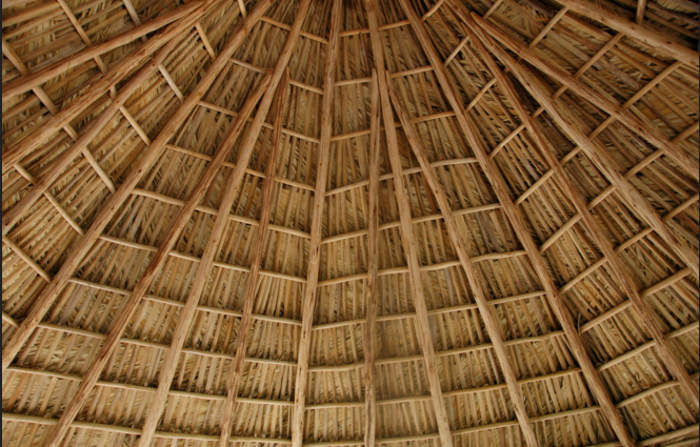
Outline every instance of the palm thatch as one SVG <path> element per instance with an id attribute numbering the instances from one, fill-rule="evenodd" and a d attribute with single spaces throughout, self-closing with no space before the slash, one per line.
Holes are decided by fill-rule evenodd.
<path id="1" fill-rule="evenodd" d="M 7 0 L 3 1 L 2 322 L 2 446 L 446 446 L 689 446 L 698 444 L 698 107 L 698 4 L 689 0 L 194 0 Z"/>

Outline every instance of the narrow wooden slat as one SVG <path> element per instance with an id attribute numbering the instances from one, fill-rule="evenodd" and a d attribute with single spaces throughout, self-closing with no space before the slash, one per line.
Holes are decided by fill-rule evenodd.
<path id="1" fill-rule="evenodd" d="M 529 47 L 535 47 L 546 35 L 561 19 L 568 11 L 568 7 L 563 7 L 565 8 L 560 9 L 557 13 L 537 35 L 529 44 Z"/>
<path id="2" fill-rule="evenodd" d="M 342 15 L 343 0 L 334 0 L 332 8 L 330 21 L 329 44 L 326 55 L 320 122 L 321 134 L 316 172 L 316 185 L 311 212 L 311 238 L 307 266 L 307 278 L 302 300 L 302 325 L 300 335 L 294 386 L 294 406 L 291 414 L 290 427 L 293 447 L 302 447 L 304 432 L 304 410 L 308 381 L 309 357 L 313 322 L 318 289 L 318 280 L 321 258 L 322 224 L 329 167 L 334 106 L 333 102 L 335 90 L 334 83 L 339 50 L 339 37 Z M 308 0 L 304 4 L 308 8 Z"/>
<path id="3" fill-rule="evenodd" d="M 642 24 L 644 17 L 646 5 L 646 0 L 638 0 L 637 2 L 636 19 L 637 24 Z"/>

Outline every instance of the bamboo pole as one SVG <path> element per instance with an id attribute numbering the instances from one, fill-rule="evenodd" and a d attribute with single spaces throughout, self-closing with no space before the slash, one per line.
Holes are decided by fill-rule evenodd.
<path id="1" fill-rule="evenodd" d="M 322 98 L 320 123 L 321 133 L 316 173 L 316 184 L 311 214 L 311 237 L 307 267 L 307 274 L 302 303 L 302 324 L 298 351 L 296 375 L 294 389 L 294 405 L 292 411 L 290 425 L 293 447 L 301 447 L 303 442 L 304 412 L 308 375 L 310 347 L 315 305 L 317 299 L 319 270 L 321 258 L 322 224 L 329 165 L 333 118 L 333 102 L 335 90 L 335 77 L 339 48 L 339 33 L 342 16 L 343 0 L 334 0 L 331 14 L 329 42 L 327 49 L 324 76 L 324 89 Z"/>

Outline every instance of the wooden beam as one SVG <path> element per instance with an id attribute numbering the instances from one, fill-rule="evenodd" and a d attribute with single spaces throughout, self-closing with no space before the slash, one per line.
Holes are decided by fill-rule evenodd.
<path id="1" fill-rule="evenodd" d="M 307 276 L 302 303 L 302 325 L 300 335 L 294 393 L 294 404 L 291 416 L 292 447 L 301 447 L 303 442 L 304 411 L 308 378 L 309 358 L 314 312 L 318 289 L 318 277 L 321 258 L 322 224 L 329 166 L 334 106 L 333 102 L 335 94 L 335 75 L 339 50 L 339 33 L 341 25 L 343 4 L 342 0 L 334 0 L 331 15 L 329 41 L 327 48 L 324 77 L 324 87 L 321 108 L 321 136 L 318 154 L 316 185 L 311 213 L 311 237 L 307 267 Z"/>
<path id="2" fill-rule="evenodd" d="M 506 182 L 493 160 L 488 155 L 479 136 L 479 131 L 469 115 L 464 112 L 462 105 L 453 88 L 437 52 L 430 42 L 426 42 L 424 49 L 435 70 L 436 76 L 444 94 L 456 114 L 458 123 L 492 187 L 502 205 L 503 210 L 524 247 L 535 271 L 544 287 L 549 302 L 566 335 L 570 348 L 579 363 L 592 391 L 601 405 L 612 427 L 625 447 L 633 447 L 635 443 L 621 417 L 616 410 L 608 389 L 594 366 L 568 309 L 564 303 L 546 266 L 544 259 L 526 225 L 522 213 L 513 202 Z M 452 0 L 454 10 L 458 16 L 464 16 L 461 5 L 458 1 Z"/>
<path id="3" fill-rule="evenodd" d="M 203 10 L 199 10 L 191 13 L 193 15 L 171 25 L 167 29 L 151 38 L 138 49 L 110 68 L 108 72 L 87 83 L 75 99 L 40 126 L 33 130 L 24 138 L 14 146 L 3 150 L 2 165 L 3 172 L 20 162 L 23 158 L 39 148 L 48 141 L 64 126 L 69 123 L 101 97 L 105 95 L 106 91 L 134 69 L 148 57 L 165 44 L 181 35 L 186 28 L 191 25 L 192 20 L 198 18 Z"/>
<path id="4" fill-rule="evenodd" d="M 267 239 L 272 203 L 272 194 L 277 163 L 282 141 L 282 121 L 284 107 L 289 85 L 289 75 L 286 71 L 279 87 L 276 103 L 274 106 L 275 114 L 272 147 L 272 151 L 268 157 L 262 189 L 262 206 L 259 227 L 251 248 L 252 257 L 250 271 L 247 276 L 242 315 L 237 334 L 237 347 L 230 374 L 231 378 L 228 384 L 219 439 L 219 447 L 226 447 L 230 446 L 230 438 L 234 415 L 235 404 L 238 396 L 242 367 L 246 356 L 248 336 L 253 322 L 253 310 L 263 257 Z"/>
<path id="5" fill-rule="evenodd" d="M 508 35 L 476 14 L 472 13 L 472 17 L 486 32 L 532 65 L 561 83 L 582 98 L 601 109 L 640 137 L 663 151 L 677 163 L 680 168 L 694 179 L 699 180 L 700 164 L 679 145 L 674 143 L 667 138 L 655 127 L 643 121 L 626 109 L 626 105 L 630 105 L 638 99 L 638 95 L 633 96 L 633 101 L 623 106 L 612 101 L 567 72 L 543 59 L 527 46 Z"/>
<path id="6" fill-rule="evenodd" d="M 641 25 L 643 21 L 646 7 L 647 0 L 638 0 L 637 4 L 636 17 L 636 22 Z"/>
<path id="7" fill-rule="evenodd" d="M 174 331 L 170 346 L 160 370 L 156 395 L 149 405 L 138 446 L 149 447 L 165 406 L 186 337 L 190 330 L 202 293 L 211 274 L 216 256 L 229 219 L 229 215 L 251 157 L 255 143 L 259 137 L 262 125 L 269 109 L 261 104 L 252 123 L 243 139 L 247 144 L 240 149 L 237 162 L 224 184 L 226 185 L 220 205 L 203 254 L 196 271 L 191 288 L 184 306 L 178 317 L 178 322 Z M 248 109 L 244 107 L 243 112 L 239 114 L 234 130 L 222 145 L 226 148 L 221 158 L 217 157 L 209 164 L 208 169 L 216 164 L 216 172 L 222 166 L 254 107 Z M 263 82 L 254 97 L 259 98 L 266 92 L 275 91 L 273 83 Z M 266 230 L 269 222 L 269 209 L 268 220 L 261 222 L 258 228 Z M 265 184 L 273 183 L 274 170 L 273 175 L 265 178 Z M 280 115 L 281 106 L 275 111 Z M 278 143 L 272 146 L 274 152 Z"/>
<path id="8" fill-rule="evenodd" d="M 449 200 L 442 185 L 430 164 L 424 148 L 417 133 L 409 121 L 398 98 L 392 88 L 388 89 L 396 112 L 402 124 L 406 138 L 422 169 L 426 181 L 434 196 L 441 211 L 449 237 L 458 255 L 460 263 L 466 275 L 480 314 L 484 322 L 486 330 L 492 342 L 498 362 L 503 373 L 514 410 L 526 444 L 530 447 L 539 446 L 535 433 L 524 404 L 524 397 L 520 388 L 517 383 L 517 378 L 505 346 L 501 326 L 495 314 L 494 306 L 488 302 L 473 265 L 473 261 L 469 256 L 456 219 L 449 204 Z M 412 16 L 408 14 L 410 21 Z"/>
<path id="9" fill-rule="evenodd" d="M 679 382 L 686 396 L 698 407 L 698 387 L 685 368 L 666 337 L 657 313 L 646 304 L 630 272 L 614 248 L 602 227 L 590 212 L 586 199 L 567 175 L 561 163 L 551 149 L 552 144 L 548 141 L 539 125 L 529 114 L 520 101 L 514 86 L 499 68 L 478 39 L 474 39 L 475 48 L 496 78 L 524 124 L 554 173 L 556 179 L 563 192 L 573 203 L 584 223 L 609 264 L 620 285 L 630 300 L 639 318 L 641 324 L 657 343 L 659 354 Z M 511 65 L 516 62 L 511 60 Z"/>
<path id="10" fill-rule="evenodd" d="M 377 72 L 381 106 L 388 149 L 393 175 L 394 189 L 400 216 L 400 231 L 402 243 L 409 268 L 409 277 L 416 315 L 415 324 L 418 339 L 422 350 L 426 373 L 440 438 L 441 445 L 445 447 L 453 447 L 453 441 L 439 377 L 437 359 L 430 329 L 428 313 L 424 293 L 416 242 L 411 222 L 410 207 L 398 149 L 396 129 L 389 123 L 394 123 L 390 100 L 387 93 L 388 82 L 381 39 L 377 17 L 377 0 L 366 0 L 365 4 L 370 32 L 370 38 L 375 68 Z"/>
<path id="11" fill-rule="evenodd" d="M 74 242 L 69 251 L 64 262 L 50 283 L 45 287 L 34 301 L 25 318 L 3 347 L 2 358 L 3 379 L 6 369 L 26 342 L 52 305 L 113 216 L 130 195 L 140 180 L 165 150 L 166 145 L 205 94 L 218 75 L 229 62 L 232 55 L 270 4 L 272 0 L 261 0 L 242 23 L 233 31 L 229 40 L 217 59 L 211 65 L 198 84 L 175 113 L 164 126 L 158 136 L 135 163 L 115 193 L 109 197 L 94 219 L 92 224 L 82 237 Z"/>
<path id="12" fill-rule="evenodd" d="M 668 35 L 646 26 L 635 23 L 606 8 L 587 0 L 556 0 L 562 5 L 568 7 L 571 11 L 601 23 L 606 26 L 637 40 L 666 56 L 679 60 L 694 70 L 698 68 L 698 52 L 677 41 Z"/>
<path id="13" fill-rule="evenodd" d="M 156 70 L 159 63 L 167 57 L 184 36 L 172 40 L 155 55 L 153 59 L 143 66 L 135 76 L 121 89 L 116 97 L 112 99 L 111 103 L 95 120 L 90 123 L 84 133 L 46 169 L 44 174 L 40 177 L 28 192 L 11 208 L 2 215 L 2 234 L 6 235 L 9 231 L 53 183 L 68 167 L 78 154 L 88 151 L 88 145 L 110 121 L 114 115 L 124 104 L 135 90 L 140 87 Z"/>
<path id="14" fill-rule="evenodd" d="M 442 214 L 449 237 L 457 253 L 461 265 L 465 273 L 488 334 L 491 340 L 509 392 L 516 416 L 522 432 L 525 443 L 530 447 L 535 447 L 539 445 L 525 406 L 525 400 L 521 390 L 517 383 L 517 377 L 504 343 L 504 338 L 501 326 L 496 315 L 494 306 L 490 304 L 484 292 L 466 245 L 461 235 L 462 232 L 451 208 L 448 197 L 441 183 L 433 169 L 418 134 L 413 127 L 398 98 L 391 85 L 387 85 L 388 91 L 408 142 L 421 167 L 425 179 L 434 196 Z M 399 1 L 424 51 L 432 55 L 429 59 L 439 59 L 427 31 L 412 6 L 405 0 Z"/>
<path id="15" fill-rule="evenodd" d="M 190 15 L 197 15 L 197 10 L 201 10 L 206 3 L 202 0 L 195 0 L 189 3 L 167 12 L 143 24 L 118 35 L 106 41 L 90 47 L 69 56 L 35 72 L 9 82 L 3 87 L 2 101 L 4 102 L 20 94 L 24 93 L 61 74 L 95 57 L 113 50 L 161 28 L 172 22 Z"/>
<path id="16" fill-rule="evenodd" d="M 233 147 L 248 118 L 269 84 L 271 79 L 267 76 L 246 101 L 237 120 L 218 149 L 214 158 L 207 168 L 185 204 L 178 212 L 157 252 L 152 258 L 145 272 L 120 310 L 120 314 L 115 320 L 97 356 L 85 374 L 78 389 L 62 414 L 56 427 L 48 436 L 46 443 L 51 447 L 58 447 L 67 433 L 70 425 L 84 405 L 111 356 L 116 349 L 123 334 L 138 305 L 150 287 L 152 282 L 161 271 L 172 249 L 179 238 L 182 231 L 189 221 L 195 209 L 206 193 Z M 190 295 L 178 322 L 171 346 L 161 370 L 160 379 L 174 372 L 177 362 L 173 346 L 181 346 L 189 328 L 189 321 L 184 321 L 190 313 L 194 314 L 197 302 Z M 152 405 L 159 405 L 162 399 L 164 405 L 169 387 L 165 389 L 159 380 L 159 387 Z M 154 420 L 155 411 L 148 411 L 144 432 L 153 424 L 153 431 L 160 417 L 160 412 Z M 198 267 L 210 268 L 212 263 L 203 258 Z M 218 243 L 213 250 L 209 245 L 204 253 L 208 256 L 218 248 Z M 200 276 L 194 280 L 199 280 L 203 288 L 206 278 Z M 229 188 L 224 194 L 231 194 Z M 230 206 L 224 210 L 229 212 Z"/>
<path id="17" fill-rule="evenodd" d="M 365 301 L 366 323 L 364 329 L 364 352 L 365 368 L 364 372 L 365 400 L 365 447 L 374 447 L 376 439 L 376 393 L 375 366 L 376 350 L 377 294 L 376 287 L 378 268 L 378 214 L 379 192 L 379 171 L 380 121 L 378 80 L 376 70 L 372 69 L 371 91 L 369 166 L 368 209 L 368 235 L 367 256 L 368 274 L 364 291 Z"/>
<path id="18" fill-rule="evenodd" d="M 539 77 L 521 64 L 516 62 L 479 27 L 473 30 L 479 35 L 483 44 L 515 74 L 523 85 L 544 108 L 554 120 L 584 152 L 593 163 L 605 176 L 608 181 L 617 188 L 618 193 L 626 200 L 626 204 L 644 221 L 648 223 L 679 257 L 688 266 L 698 275 L 698 260 L 697 253 L 690 249 L 661 218 L 648 201 L 617 168 L 617 164 L 606 150 L 586 136 L 581 129 L 585 128 L 576 116 L 558 104 L 551 96 L 550 89 L 540 81 Z M 473 20 L 478 21 L 479 17 L 472 14 Z"/>
<path id="19" fill-rule="evenodd" d="M 18 70 L 22 75 L 26 75 L 30 71 L 16 53 L 10 44 L 9 44 L 3 36 L 2 41 L 2 52 Z M 114 192 L 115 188 L 112 181 L 97 162 L 90 151 L 84 150 L 83 154 L 88 163 L 94 170 L 110 191 Z M 34 87 L 33 91 L 39 99 L 46 107 L 52 115 L 56 114 L 58 109 L 54 103 L 42 87 Z M 71 124 L 68 123 L 63 126 L 63 128 L 70 138 L 74 140 L 77 138 L 77 133 Z"/>

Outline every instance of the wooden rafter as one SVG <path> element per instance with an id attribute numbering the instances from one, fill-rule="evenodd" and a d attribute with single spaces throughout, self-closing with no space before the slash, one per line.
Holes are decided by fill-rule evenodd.
<path id="1" fill-rule="evenodd" d="M 165 59 L 181 40 L 173 39 L 155 55 L 153 59 L 141 68 L 119 92 L 108 107 L 96 118 L 69 148 L 65 151 L 46 169 L 44 173 L 22 199 L 10 209 L 2 214 L 2 234 L 5 235 L 46 191 L 67 168 L 79 153 L 89 153 L 88 145 L 110 121 L 119 109 L 127 100 L 155 71 L 159 62 Z"/>
<path id="2" fill-rule="evenodd" d="M 620 174 L 634 186 L 678 239 L 693 249 L 698 243 L 698 187 L 666 148 L 681 149 L 696 162 L 697 117 L 693 112 L 698 70 L 563 5 L 532 0 L 373 1 L 375 25 L 363 7 L 340 0 L 342 16 L 337 42 L 330 39 L 332 2 L 310 0 L 296 43 L 276 89 L 253 92 L 276 65 L 303 1 L 273 1 L 196 102 L 188 95 L 198 88 L 239 26 L 261 0 L 203 0 L 201 8 L 108 53 L 99 55 L 11 99 L 3 118 L 6 150 L 34 147 L 3 172 L 3 345 L 19 351 L 3 370 L 3 443 L 39 446 L 58 429 L 65 432 L 60 444 L 107 446 L 119 444 L 302 445 L 306 447 L 443 445 L 446 438 L 456 445 L 555 443 L 563 447 L 628 445 L 689 447 L 698 437 L 694 336 L 698 333 L 697 277 L 571 137 L 474 31 L 479 31 L 528 74 L 541 75 L 547 96 L 564 120 L 614 157 Z M 129 1 L 9 0 L 2 5 L 7 80 L 17 80 L 179 7 L 174 4 Z M 312 313 L 304 308 L 307 286 L 322 134 L 321 115 L 332 122 L 323 203 Z M 672 9 L 647 1 L 643 23 L 689 46 L 695 8 L 690 0 L 674 0 Z M 521 57 L 473 20 L 488 10 L 494 26 L 531 53 Z M 211 164 L 220 166 L 214 180 L 191 212 L 190 197 Z M 240 113 L 247 96 L 273 91 L 268 113 L 256 105 L 248 115 Z M 639 0 L 619 0 L 619 5 L 600 4 L 633 23 Z M 219 150 L 232 126 L 241 128 L 227 159 L 219 163 Z M 109 192 L 82 153 L 93 157 L 117 186 Z M 308 323 L 305 371 L 298 382 L 300 334 Z M 331 49 L 337 51 L 333 84 L 324 83 Z M 633 131 L 618 118 L 626 113 L 645 121 Z M 178 126 L 170 122 L 183 102 L 189 113 Z M 323 114 L 325 89 L 334 88 L 331 112 Z M 421 280 L 424 313 L 411 285 Z M 646 138 L 655 128 L 664 141 L 655 145 Z M 403 198 L 393 189 L 397 175 L 403 179 Z M 409 241 L 419 262 L 405 257 Z M 393 131 L 395 144 L 381 148 Z M 294 418 L 302 423 L 293 439 Z M 242 166 L 249 146 L 250 166 Z"/>
<path id="3" fill-rule="evenodd" d="M 58 296 L 111 219 L 133 190 L 141 178 L 165 150 L 165 146 L 206 93 L 216 77 L 228 63 L 229 59 L 270 4 L 270 0 L 261 0 L 233 33 L 224 48 L 195 88 L 161 130 L 157 137 L 133 166 L 115 193 L 109 197 L 94 219 L 92 224 L 82 237 L 74 243 L 63 264 L 54 277 L 50 284 L 45 287 L 33 303 L 25 318 L 9 340 L 3 347 L 2 364 L 3 378 L 6 370 Z"/>
<path id="4" fill-rule="evenodd" d="M 236 164 L 225 183 L 226 187 L 204 252 L 198 267 L 186 302 L 181 312 L 167 353 L 159 374 L 157 394 L 148 409 L 139 444 L 143 447 L 149 446 L 163 412 L 185 340 L 195 315 L 198 304 L 207 281 L 210 277 L 216 256 L 228 221 L 228 217 L 251 157 L 254 145 L 260 134 L 263 122 L 271 105 L 262 102 L 253 121 L 242 140 L 245 144 L 240 150 Z M 222 166 L 252 110 L 244 107 L 234 126 L 234 130 L 223 144 L 226 150 L 222 158 L 216 157 L 209 166 L 208 170 L 216 164 L 217 169 Z M 274 89 L 281 78 L 273 76 L 272 81 L 262 83 L 255 97 L 260 98 L 266 90 L 268 96 Z M 265 231 L 268 224 L 267 220 L 261 220 L 258 231 Z M 278 104 L 276 122 L 280 121 L 282 105 Z M 280 143 L 276 140 L 273 153 L 274 156 Z M 266 177 L 266 185 L 272 181 L 273 175 Z M 287 63 L 283 57 L 279 64 Z M 283 87 L 280 97 L 287 88 Z M 270 164 L 274 166 L 274 159 Z M 269 198 L 267 204 L 269 209 Z"/>
<path id="5" fill-rule="evenodd" d="M 503 210 L 524 247 L 536 273 L 546 292 L 548 300 L 563 328 L 571 349 L 578 361 L 591 388 L 619 439 L 625 447 L 633 447 L 635 443 L 614 404 L 608 390 L 594 366 L 573 321 L 571 314 L 565 305 L 545 264 L 543 257 L 535 243 L 525 223 L 520 209 L 516 207 L 511 198 L 505 180 L 492 159 L 488 155 L 478 135 L 478 130 L 468 114 L 463 111 L 463 107 L 457 97 L 450 82 L 445 68 L 430 40 L 418 38 L 426 55 L 433 65 L 437 79 L 443 93 L 455 112 L 460 127 L 471 147 L 502 206 Z M 464 16 L 461 10 L 462 5 L 453 0 L 452 3 L 458 15 Z"/>
<path id="6" fill-rule="evenodd" d="M 417 133 L 411 124 L 397 96 L 389 84 L 388 90 L 407 139 L 420 165 L 427 183 L 434 195 L 444 220 L 448 235 L 457 253 L 461 265 L 465 272 L 470 287 L 489 336 L 493 344 L 499 364 L 503 373 L 515 412 L 526 444 L 531 447 L 539 445 L 525 406 L 523 394 L 517 383 L 517 378 L 508 353 L 505 346 L 501 325 L 496 317 L 493 305 L 489 303 L 474 267 L 466 245 L 462 237 L 459 225 L 453 213 L 447 196 L 442 185 L 432 167 Z M 430 39 L 423 24 L 410 4 L 404 0 L 399 1 L 421 45 L 425 48 L 430 48 Z"/>
<path id="7" fill-rule="evenodd" d="M 698 390 L 697 383 L 693 381 L 664 334 L 656 312 L 650 308 L 644 300 L 631 274 L 615 250 L 610 240 L 605 236 L 605 232 L 590 211 L 584 197 L 565 172 L 561 163 L 550 148 L 551 144 L 544 135 L 538 124 L 527 112 L 519 100 L 515 88 L 481 44 L 480 40 L 473 39 L 475 48 L 496 78 L 527 129 L 552 169 L 558 183 L 566 195 L 573 203 L 580 214 L 585 225 L 610 265 L 619 282 L 635 309 L 641 323 L 656 342 L 660 353 L 669 368 L 681 385 L 687 397 L 698 407 Z M 513 70 L 516 62 L 504 52 L 501 56 L 509 60 L 508 66 Z"/>
<path id="8" fill-rule="evenodd" d="M 201 10 L 205 4 L 202 0 L 195 0 L 188 3 L 108 40 L 92 46 L 65 58 L 37 71 L 9 82 L 4 86 L 2 99 L 3 103 L 20 94 L 24 93 L 61 74 L 75 67 L 96 57 L 129 43 L 184 17 L 197 14 L 197 10 Z"/>
<path id="9" fill-rule="evenodd" d="M 292 447 L 302 447 L 304 432 L 304 416 L 313 320 L 318 290 L 318 280 L 321 257 L 322 223 L 329 166 L 333 118 L 333 103 L 335 88 L 335 75 L 339 49 L 339 34 L 342 16 L 342 0 L 334 0 L 331 15 L 329 40 L 331 45 L 327 48 L 324 76 L 324 88 L 321 109 L 321 134 L 316 173 L 316 184 L 311 214 L 311 237 L 307 267 L 306 283 L 304 289 L 302 301 L 302 324 L 300 335 L 294 393 L 294 404 L 291 416 Z"/>
<path id="10" fill-rule="evenodd" d="M 637 101 L 641 96 L 635 95 L 623 106 L 615 103 L 581 81 L 570 75 L 563 70 L 542 59 L 532 50 L 525 45 L 512 38 L 489 22 L 472 12 L 473 19 L 492 36 L 538 69 L 560 82 L 570 90 L 610 115 L 610 119 L 615 119 L 642 138 L 661 150 L 672 159 L 689 175 L 697 181 L 699 177 L 700 164 L 678 145 L 670 141 L 653 125 L 644 122 L 625 108 Z"/>
<path id="11" fill-rule="evenodd" d="M 678 42 L 669 36 L 647 26 L 636 23 L 624 18 L 604 7 L 587 0 L 556 0 L 562 5 L 568 7 L 571 11 L 599 22 L 619 32 L 627 35 L 651 47 L 660 53 L 679 60 L 696 71 L 698 66 L 698 52 Z"/>
<path id="12" fill-rule="evenodd" d="M 162 271 L 168 256 L 196 208 L 206 193 L 232 149 L 247 119 L 269 85 L 270 78 L 266 77 L 245 103 L 237 120 L 218 149 L 215 156 L 185 204 L 171 224 L 168 232 L 155 255 L 151 259 L 148 267 L 122 307 L 97 357 L 90 366 L 73 398 L 62 414 L 58 424 L 49 435 L 47 445 L 56 447 L 60 445 L 74 419 L 85 404 L 90 394 L 111 356 L 116 349 L 122 336 L 138 305 L 150 287 L 153 280 Z M 189 319 L 194 312 L 206 277 L 198 268 L 193 289 L 194 293 L 189 296 L 173 337 L 172 343 L 161 371 L 158 390 L 152 405 L 157 409 L 165 402 L 170 383 L 165 389 L 165 379 L 171 377 L 177 364 L 178 354 L 189 328 Z M 152 433 L 160 417 L 160 412 L 149 411 L 147 415 L 143 435 L 149 441 Z M 215 248 L 208 244 L 205 255 L 213 258 L 203 258 L 198 266 L 209 270 L 214 257 L 211 253 L 216 251 L 218 243 Z M 225 199 L 232 194 L 230 187 L 225 193 Z M 221 226 L 226 220 L 217 219 Z M 217 214 L 229 211 L 230 206 Z M 212 238 L 218 236 L 213 233 Z"/>
<path id="13" fill-rule="evenodd" d="M 69 123 L 96 101 L 112 86 L 118 82 L 132 70 L 144 61 L 144 58 L 150 56 L 161 47 L 184 31 L 192 19 L 199 17 L 203 11 L 190 11 L 191 17 L 175 23 L 163 32 L 157 34 L 143 44 L 139 51 L 134 52 L 120 62 L 113 65 L 107 73 L 88 83 L 86 88 L 82 89 L 76 99 L 58 111 L 47 121 L 32 131 L 16 145 L 10 147 L 3 151 L 2 168 L 4 172 L 15 165 L 29 154 L 38 149 L 47 142 L 64 126 Z"/>
<path id="14" fill-rule="evenodd" d="M 594 142 L 580 130 L 584 127 L 577 124 L 578 118 L 573 116 L 557 104 L 556 100 L 552 99 L 548 88 L 528 69 L 521 64 L 515 63 L 512 67 L 508 65 L 512 59 L 489 37 L 479 29 L 475 29 L 483 44 L 500 60 L 512 70 L 519 74 L 519 80 L 533 95 L 557 123 L 584 152 L 599 170 L 626 200 L 629 207 L 636 212 L 639 217 L 649 224 L 679 257 L 689 267 L 698 275 L 698 260 L 697 253 L 690 249 L 661 218 L 648 201 L 617 168 L 617 164 L 607 151 Z M 472 13 L 472 18 L 477 22 L 481 19 Z M 483 25 L 483 21 L 478 24 Z"/>
<path id="15" fill-rule="evenodd" d="M 230 373 L 231 377 L 227 387 L 227 391 L 219 440 L 219 447 L 228 447 L 229 443 L 234 416 L 234 410 L 241 378 L 241 372 L 247 349 L 248 338 L 253 321 L 253 309 L 264 252 L 267 240 L 272 201 L 273 181 L 282 142 L 282 122 L 284 106 L 284 100 L 286 99 L 289 85 L 288 72 L 286 72 L 278 88 L 277 100 L 274 106 L 275 113 L 272 150 L 268 158 L 262 190 L 262 202 L 261 215 L 256 237 L 251 248 L 252 257 L 250 271 L 246 280 L 246 288 L 244 294 L 244 306 L 238 331 L 236 351 Z"/>
<path id="16" fill-rule="evenodd" d="M 368 274 L 364 289 L 366 316 L 366 322 L 364 330 L 364 352 L 365 420 L 365 447 L 374 447 L 376 439 L 376 398 L 375 369 L 376 347 L 377 297 L 376 287 L 378 267 L 378 214 L 379 192 L 379 172 L 380 120 L 378 80 L 376 70 L 373 69 L 371 87 L 369 169 L 368 208 L 368 235 L 367 256 Z"/>
<path id="17" fill-rule="evenodd" d="M 467 248 L 460 234 L 459 225 L 450 207 L 448 198 L 430 163 L 423 146 L 417 133 L 409 121 L 396 94 L 389 84 L 388 89 L 395 111 L 401 122 L 408 142 L 422 169 L 423 174 L 429 187 L 435 197 L 445 223 L 449 237 L 459 257 L 459 262 L 465 273 L 485 326 L 492 343 L 508 389 L 517 419 L 519 423 L 526 444 L 531 447 L 539 445 L 531 422 L 524 404 L 524 396 L 518 384 L 516 375 L 506 348 L 500 324 L 497 319 L 493 305 L 489 303 L 480 283 L 471 258 L 468 254 Z M 413 14 L 408 13 L 409 20 L 413 23 Z"/>
<path id="18" fill-rule="evenodd" d="M 453 446 L 453 441 L 437 368 L 437 360 L 430 328 L 427 308 L 424 293 L 416 242 L 411 221 L 410 207 L 398 149 L 397 135 L 395 127 L 388 124 L 394 122 L 390 99 L 387 93 L 388 82 L 386 75 L 383 48 L 377 20 L 377 0 L 366 0 L 365 5 L 370 32 L 370 38 L 375 69 L 377 70 L 381 111 L 383 118 L 389 157 L 393 175 L 394 190 L 400 216 L 400 230 L 402 243 L 409 270 L 409 277 L 416 315 L 415 324 L 418 339 L 422 350 L 431 398 L 442 445 L 448 447 Z"/>

